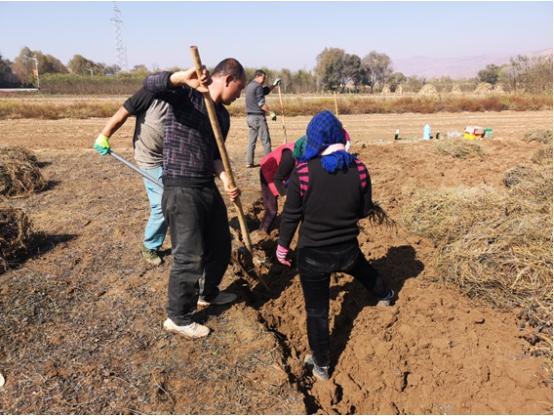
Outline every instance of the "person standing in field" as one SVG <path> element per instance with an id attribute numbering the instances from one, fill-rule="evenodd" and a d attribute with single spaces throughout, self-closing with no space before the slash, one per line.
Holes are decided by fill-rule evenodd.
<path id="1" fill-rule="evenodd" d="M 155 98 L 153 94 L 143 88 L 127 99 L 124 103 L 110 119 L 99 134 L 93 147 L 101 155 L 109 154 L 110 147 L 109 140 L 127 120 L 131 116 L 136 116 L 135 128 L 133 137 L 134 157 L 137 164 L 143 171 L 159 181 L 162 177 L 163 147 L 164 130 L 168 112 L 169 104 L 165 101 Z M 141 252 L 145 261 L 156 266 L 161 264 L 161 258 L 159 254 L 159 250 L 165 239 L 167 228 L 167 224 L 164 218 L 161 207 L 162 191 L 158 186 L 144 178 L 144 183 L 150 206 L 150 214 L 144 230 L 144 237 Z"/>
<path id="2" fill-rule="evenodd" d="M 229 179 L 224 169 L 213 133 L 202 93 L 208 92 L 215 104 L 217 116 L 223 137 L 227 136 L 230 125 L 229 113 L 225 107 L 238 98 L 245 84 L 245 69 L 236 59 L 228 58 L 218 64 L 211 75 L 204 69 L 202 78 L 198 79 L 194 67 L 185 71 L 153 73 L 145 79 L 144 88 L 169 104 L 163 146 L 163 182 L 162 209 L 170 231 L 174 261 L 169 275 L 167 317 L 163 324 L 166 330 L 190 338 L 206 337 L 211 329 L 192 320 L 197 305 L 224 304 L 235 301 L 236 295 L 219 291 L 218 287 L 230 261 L 231 243 L 226 207 L 214 182 L 216 176 L 222 181 L 224 190 L 232 201 L 240 195 L 239 188 L 231 188 Z M 204 275 L 203 295 L 199 297 L 199 280 Z"/>
<path id="3" fill-rule="evenodd" d="M 312 118 L 306 130 L 306 147 L 289 180 L 287 196 L 281 221 L 276 257 L 281 264 L 290 267 L 292 263 L 288 257 L 289 247 L 297 226 L 301 221 L 297 252 L 297 264 L 304 296 L 307 315 L 307 328 L 309 345 L 313 353 L 306 356 L 304 362 L 311 369 L 314 376 L 322 380 L 329 380 L 330 360 L 330 346 L 328 322 L 330 273 L 343 272 L 350 274 L 379 299 L 380 304 L 389 305 L 394 297 L 394 292 L 378 272 L 368 263 L 359 247 L 357 236 L 359 232 L 358 220 L 367 216 L 376 208 L 372 202 L 371 181 L 367 170 L 362 162 L 346 151 L 346 142 L 345 132 L 339 120 L 330 111 L 323 111 Z"/>
<path id="4" fill-rule="evenodd" d="M 262 70 L 256 70 L 254 79 L 246 86 L 245 92 L 245 96 L 247 123 L 249 129 L 246 162 L 246 167 L 249 168 L 255 167 L 254 158 L 257 138 L 259 138 L 264 148 L 264 155 L 271 153 L 271 140 L 265 115 L 269 115 L 274 122 L 277 117 L 276 113 L 271 111 L 264 97 L 271 92 L 276 86 L 280 84 L 281 80 L 277 78 L 270 87 L 264 86 L 266 78 L 266 73 Z"/>

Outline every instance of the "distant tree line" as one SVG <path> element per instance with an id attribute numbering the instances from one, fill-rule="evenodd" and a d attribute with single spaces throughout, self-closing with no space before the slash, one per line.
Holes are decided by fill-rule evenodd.
<path id="1" fill-rule="evenodd" d="M 430 79 L 413 76 L 408 77 L 394 70 L 390 56 L 373 50 L 362 58 L 355 54 L 350 54 L 339 48 L 325 48 L 316 58 L 316 64 L 313 70 L 304 70 L 292 71 L 288 69 L 275 70 L 264 67 L 270 82 L 279 76 L 282 80 L 282 88 L 285 93 L 359 92 L 378 93 L 387 90 L 392 93 L 397 92 L 400 87 L 405 92 L 417 92 L 426 84 L 433 84 L 438 92 L 450 92 L 455 85 L 462 92 L 472 91 L 480 81 L 495 85 L 501 84 L 507 92 L 552 93 L 552 55 L 532 58 L 520 55 L 513 58 L 506 65 L 498 66 L 493 64 L 487 65 L 478 73 L 477 77 L 462 80 L 445 77 Z M 114 79 L 123 80 L 117 90 L 127 92 L 127 88 L 135 88 L 146 75 L 161 70 L 155 67 L 151 72 L 145 65 L 136 65 L 129 71 L 122 71 L 118 66 L 95 62 L 79 54 L 74 55 L 66 65 L 54 56 L 23 47 L 13 63 L 0 55 L 0 87 L 30 87 L 36 84 L 36 66 L 41 77 L 47 74 L 43 81 L 55 83 L 51 88 L 44 88 L 45 92 L 69 91 L 73 87 L 82 92 L 101 87 L 102 79 L 114 87 L 118 83 Z M 246 68 L 247 79 L 253 79 L 255 68 Z M 94 87 L 82 85 L 87 82 L 91 83 L 94 78 Z M 175 71 L 181 68 L 174 67 L 167 70 Z M 68 84 L 68 88 L 62 87 L 62 83 Z"/>

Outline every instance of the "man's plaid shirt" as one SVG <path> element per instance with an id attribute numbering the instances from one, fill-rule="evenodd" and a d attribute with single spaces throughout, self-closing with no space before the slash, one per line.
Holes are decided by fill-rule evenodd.
<path id="1" fill-rule="evenodd" d="M 214 174 L 213 161 L 220 159 L 219 151 L 214 137 L 202 94 L 195 90 L 186 86 L 175 88 L 168 87 L 171 72 L 161 72 L 147 76 L 143 86 L 158 98 L 167 101 L 170 105 L 165 128 L 163 150 L 163 174 L 164 184 L 173 184 L 179 181 L 213 179 Z M 230 127 L 230 115 L 222 103 L 215 105 L 217 115 L 223 137 L 226 138 Z"/>

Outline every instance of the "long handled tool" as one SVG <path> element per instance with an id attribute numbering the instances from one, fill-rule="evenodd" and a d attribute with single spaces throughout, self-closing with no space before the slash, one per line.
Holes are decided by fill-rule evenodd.
<path id="1" fill-rule="evenodd" d="M 214 103 L 209 93 L 204 91 L 203 95 L 211 125 L 218 148 L 225 171 L 229 179 L 229 183 L 232 188 L 236 187 L 235 182 L 230 163 L 217 117 Z M 237 210 L 240 227 L 243 241 L 247 250 L 252 258 L 252 246 L 250 237 L 240 199 L 238 197 L 232 202 Z M 192 57 L 199 80 L 202 75 L 202 65 L 197 46 L 191 46 L 190 49 Z M 267 290 L 270 290 L 267 284 L 260 276 L 256 276 L 261 283 L 265 286 Z"/>
<path id="2" fill-rule="evenodd" d="M 148 180 L 162 189 L 163 189 L 163 184 L 153 177 L 146 173 L 136 166 L 129 162 L 127 160 L 111 149 L 110 148 L 109 153 L 109 154 L 122 163 L 142 176 L 146 179 Z"/>
<path id="3" fill-rule="evenodd" d="M 280 83 L 278 85 L 278 91 L 279 97 L 282 113 L 282 124 L 284 135 L 284 143 L 286 143 L 288 142 L 286 129 L 285 120 L 285 111 L 283 102 L 282 97 Z"/>

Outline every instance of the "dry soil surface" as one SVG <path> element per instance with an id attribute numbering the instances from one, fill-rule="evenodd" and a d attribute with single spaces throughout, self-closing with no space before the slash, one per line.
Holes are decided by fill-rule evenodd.
<path id="1" fill-rule="evenodd" d="M 435 250 L 431 242 L 407 232 L 400 223 L 396 232 L 371 226 L 362 220 L 359 240 L 363 251 L 377 269 L 390 279 L 399 297 L 389 308 L 376 307 L 376 300 L 346 274 L 334 274 L 331 288 L 332 376 L 329 382 L 316 381 L 302 370 L 302 357 L 308 351 L 303 300 L 297 273 L 269 261 L 262 268 L 271 291 L 238 277 L 230 266 L 222 285 L 240 296 L 234 305 L 201 309 L 197 318 L 214 330 L 207 339 L 191 341 L 163 332 L 167 279 L 172 260 L 167 238 L 162 267 L 147 266 L 139 256 L 143 229 L 149 210 L 141 178 L 113 159 L 97 155 L 90 147 L 106 119 L 51 120 L 0 120 L 0 144 L 24 146 L 36 152 L 49 185 L 47 190 L 28 198 L 9 200 L 9 205 L 25 208 L 40 236 L 30 257 L 0 276 L 0 370 L 7 382 L 0 390 L 0 413 L 394 413 L 523 413 L 552 414 L 552 382 L 546 358 L 531 355 L 532 347 L 523 340 L 526 329 L 518 326 L 517 311 L 500 311 L 461 295 L 455 288 L 439 283 L 431 262 Z M 486 184 L 501 187 L 504 172 L 530 156 L 543 145 L 519 140 L 528 129 L 552 127 L 552 111 L 526 112 L 346 116 L 342 118 L 353 139 L 353 149 L 365 162 L 372 176 L 374 196 L 393 219 L 399 220 L 402 206 L 414 188 Z M 394 129 L 400 128 L 403 137 L 418 136 L 425 121 L 443 134 L 475 124 L 494 128 L 495 139 L 480 142 L 485 155 L 463 160 L 437 153 L 434 143 L 416 140 L 393 142 Z M 255 228 L 261 214 L 258 170 L 245 168 L 246 119 L 234 117 L 227 145 L 251 226 Z M 112 140 L 112 146 L 132 161 L 131 135 L 134 122 L 130 121 Z M 287 118 L 288 138 L 301 137 L 309 117 Z M 256 239 L 256 251 L 271 259 L 276 239 Z M 270 124 L 274 147 L 283 140 L 280 122 Z M 229 207 L 230 224 L 237 226 L 236 213 Z"/>

